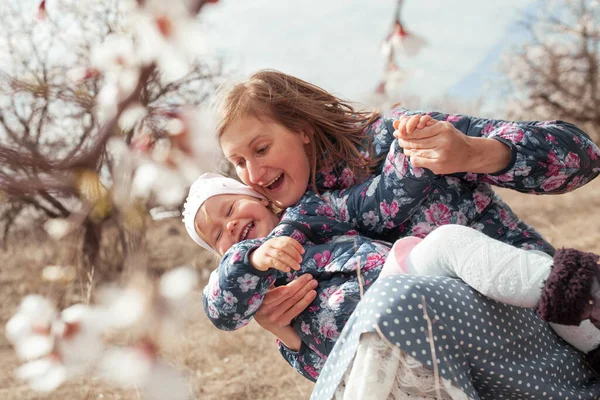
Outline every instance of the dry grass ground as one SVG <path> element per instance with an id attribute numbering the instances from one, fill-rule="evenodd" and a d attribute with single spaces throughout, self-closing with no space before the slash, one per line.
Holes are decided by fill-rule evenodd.
<path id="1" fill-rule="evenodd" d="M 182 334 L 182 341 L 178 350 L 165 356 L 189 374 L 193 389 L 198 399 L 305 399 L 309 397 L 312 385 L 289 367 L 277 352 L 272 337 L 254 324 L 234 333 L 223 333 L 214 328 L 202 312 L 200 318 Z M 575 247 L 585 250 L 600 252 L 600 179 L 573 193 L 559 196 L 530 196 L 504 190 L 500 192 L 517 214 L 536 227 L 557 247 Z M 0 253 L 0 324 L 3 326 L 23 296 L 29 293 L 39 293 L 52 296 L 62 306 L 87 299 L 87 277 L 82 273 L 77 283 L 68 287 L 47 284 L 41 280 L 40 270 L 48 264 L 69 264 L 74 261 L 70 243 L 42 243 L 31 234 L 15 243 L 9 243 L 8 251 Z M 13 379 L 13 371 L 18 362 L 4 336 L 0 334 L 0 399 L 138 399 L 140 394 L 134 391 L 120 391 L 104 386 L 99 382 L 89 379 L 70 383 L 48 397 L 31 392 L 24 384 Z M 190 264 L 203 272 L 204 280 L 214 265 L 213 260 L 187 238 L 178 220 L 157 223 L 149 232 L 150 268 L 160 270 L 183 264 Z"/>

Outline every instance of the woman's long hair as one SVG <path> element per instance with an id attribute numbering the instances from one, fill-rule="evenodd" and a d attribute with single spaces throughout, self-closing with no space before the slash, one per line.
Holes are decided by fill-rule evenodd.
<path id="1" fill-rule="evenodd" d="M 381 115 L 377 112 L 358 110 L 349 102 L 342 100 L 317 86 L 302 80 L 275 70 L 261 70 L 252 75 L 248 80 L 222 90 L 222 94 L 218 97 L 216 110 L 218 121 L 217 130 L 219 138 L 230 124 L 238 118 L 251 116 L 259 119 L 268 118 L 294 132 L 307 132 L 311 137 L 308 154 L 311 162 L 311 183 L 316 192 L 316 172 L 334 167 L 342 160 L 356 177 L 368 176 L 379 160 L 372 159 L 374 153 L 372 139 L 365 132 L 365 128 Z"/>

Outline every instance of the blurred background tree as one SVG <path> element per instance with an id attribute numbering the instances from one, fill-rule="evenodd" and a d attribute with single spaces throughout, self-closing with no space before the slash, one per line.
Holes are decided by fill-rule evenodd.
<path id="1" fill-rule="evenodd" d="M 597 0 L 547 0 L 531 14 L 524 15 L 522 25 L 527 33 L 527 41 L 522 48 L 507 56 L 504 65 L 504 69 L 511 92 L 511 101 L 507 103 L 507 112 L 510 119 L 562 119 L 583 127 L 597 142 L 600 138 L 600 6 Z"/>
<path id="2" fill-rule="evenodd" d="M 1 234 L 4 239 L 17 225 L 28 226 L 50 219 L 48 228 L 59 236 L 66 226 L 59 221 L 67 219 L 79 228 L 86 264 L 96 264 L 103 226 L 112 224 L 123 225 L 124 221 L 117 216 L 107 197 L 113 179 L 111 165 L 113 160 L 106 147 L 110 135 L 101 134 L 103 107 L 117 107 L 101 90 L 105 83 L 105 76 L 89 62 L 107 55 L 93 49 L 115 34 L 126 32 L 131 22 L 127 18 L 129 2 L 116 0 L 89 2 L 63 0 L 53 3 L 52 13 L 47 12 L 45 2 L 41 2 L 35 21 L 29 9 L 19 2 L 5 2 L 0 17 L 0 48 L 7 58 L 0 60 L 0 199 Z M 117 129 L 128 145 L 138 133 L 143 130 L 145 145 L 168 136 L 168 121 L 179 113 L 183 106 L 192 106 L 205 103 L 215 89 L 221 75 L 221 64 L 219 59 L 194 60 L 190 69 L 176 79 L 165 79 L 157 69 L 153 69 L 139 90 L 139 99 L 129 110 L 129 116 L 121 115 Z M 126 230 L 118 229 L 121 247 L 127 244 Z M 131 76 L 132 85 L 136 83 L 136 76 Z M 124 47 L 122 57 L 128 57 Z M 163 29 L 170 29 L 166 21 Z M 121 45 L 116 40 L 113 46 Z"/>

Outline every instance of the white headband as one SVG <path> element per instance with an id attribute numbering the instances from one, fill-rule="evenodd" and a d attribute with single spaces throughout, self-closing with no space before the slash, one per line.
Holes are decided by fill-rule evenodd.
<path id="1" fill-rule="evenodd" d="M 184 205 L 183 220 L 186 229 L 190 237 L 200 246 L 216 254 L 214 249 L 200 237 L 195 228 L 195 218 L 202 204 L 212 197 L 225 194 L 239 194 L 264 199 L 266 198 L 249 187 L 231 178 L 226 177 L 222 175 L 213 173 L 205 173 L 198 178 L 191 186 Z"/>

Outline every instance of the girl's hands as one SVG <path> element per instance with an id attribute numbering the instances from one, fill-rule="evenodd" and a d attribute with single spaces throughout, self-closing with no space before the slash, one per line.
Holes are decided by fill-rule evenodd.
<path id="1" fill-rule="evenodd" d="M 289 237 L 276 237 L 268 240 L 250 254 L 249 259 L 252 266 L 259 271 L 265 271 L 272 268 L 288 273 L 292 270 L 299 270 L 302 259 L 302 255 L 305 251 L 301 244 L 296 240 Z"/>

